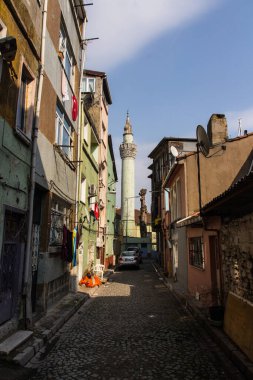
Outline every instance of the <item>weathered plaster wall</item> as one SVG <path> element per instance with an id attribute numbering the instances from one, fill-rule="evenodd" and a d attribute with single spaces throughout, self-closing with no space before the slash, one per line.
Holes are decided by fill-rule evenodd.
<path id="1" fill-rule="evenodd" d="M 47 29 L 55 49 L 55 51 L 58 51 L 59 45 L 59 34 L 61 18 L 61 10 L 59 2 L 54 0 L 49 0 L 48 3 L 48 9 L 50 9 L 50 12 L 48 12 L 47 19 Z"/>
<path id="2" fill-rule="evenodd" d="M 43 87 L 41 107 L 40 126 L 40 130 L 52 145 L 55 143 L 55 116 L 56 108 L 57 94 L 54 89 L 47 75 L 45 75 L 43 83 Z M 50 102 L 47 101 L 50 99 Z"/>
<path id="3" fill-rule="evenodd" d="M 101 115 L 101 107 L 102 83 L 102 79 L 99 77 L 94 77 L 96 78 L 95 89 L 94 100 L 91 107 L 89 109 L 89 114 L 91 115 L 92 119 L 94 122 L 95 127 L 100 138 L 101 136 L 101 128 L 102 124 Z"/>
<path id="4" fill-rule="evenodd" d="M 0 188 L 0 247 L 2 247 L 4 220 L 4 210 L 6 206 L 22 211 L 27 211 L 31 155 L 31 145 L 23 142 L 15 132 L 17 104 L 22 65 L 24 61 L 36 78 L 38 70 L 38 61 L 36 55 L 40 50 L 40 43 L 41 13 L 37 1 L 31 1 L 34 6 L 27 6 L 27 1 L 16 1 L 0 2 L 0 15 L 1 21 L 7 28 L 7 34 L 16 37 L 17 49 L 15 59 L 12 63 L 15 73 L 18 76 L 12 79 L 10 71 L 6 62 L 3 63 L 3 68 L 0 86 Z M 23 34 L 27 32 L 28 38 Z M 27 141 L 31 138 L 30 134 Z"/>
<path id="5" fill-rule="evenodd" d="M 243 137 L 241 137 L 235 140 L 226 142 L 226 149 L 222 150 L 220 146 L 210 149 L 210 158 L 205 158 L 201 152 L 200 154 L 200 164 L 201 188 L 202 206 L 207 203 L 230 187 L 232 183 L 251 151 L 253 143 L 253 134 Z M 187 165 L 187 176 L 188 198 L 188 215 L 193 213 L 199 209 L 198 186 L 197 154 L 191 155 L 186 159 Z"/>
<path id="6" fill-rule="evenodd" d="M 210 260 L 209 243 L 208 238 L 209 240 L 209 234 L 203 232 L 203 230 L 199 228 L 194 228 L 190 229 L 187 229 L 187 235 L 188 239 L 192 237 L 202 237 L 203 241 L 204 255 L 204 268 L 199 268 L 189 264 L 189 249 L 187 246 L 188 278 L 188 289 L 190 293 L 194 296 L 196 295 L 196 292 L 202 295 L 203 300 L 207 300 L 211 294 L 211 279 Z"/>
<path id="7" fill-rule="evenodd" d="M 253 302 L 253 214 L 250 214 L 239 219 L 233 220 L 226 224 L 223 224 L 221 230 L 221 245 L 222 263 L 223 279 L 225 295 L 227 296 L 228 292 L 231 291 L 237 295 L 242 297 L 249 301 Z"/>
<path id="8" fill-rule="evenodd" d="M 88 194 L 88 186 L 94 183 L 98 190 L 98 165 L 94 159 L 91 153 L 91 136 L 93 133 L 89 124 L 88 129 L 88 137 L 87 135 L 88 145 L 84 142 L 82 145 L 80 171 L 80 181 L 84 177 L 86 178 L 86 203 L 80 200 L 80 194 L 79 197 L 79 211 L 78 220 L 83 220 L 82 226 L 80 229 L 80 247 L 78 251 L 79 253 L 79 271 L 81 276 L 88 270 L 89 264 L 89 260 L 92 259 L 95 263 L 96 255 L 96 249 L 95 251 L 97 233 L 98 225 L 98 221 L 93 222 L 93 218 L 89 221 L 87 218 L 87 213 L 89 213 Z M 83 130 L 82 125 L 81 130 L 81 141 L 83 141 Z M 92 248 L 90 247 L 94 247 L 94 254 L 92 258 L 91 257 Z M 79 183 L 79 195 L 80 193 L 80 182 Z M 95 198 L 98 202 L 97 196 Z"/>
<path id="9" fill-rule="evenodd" d="M 245 300 L 245 299 L 231 292 L 229 292 L 226 304 L 225 314 L 224 321 L 224 330 L 228 336 L 232 339 L 249 358 L 252 362 L 253 358 L 253 303 Z"/>
<path id="10" fill-rule="evenodd" d="M 114 237 L 114 223 L 116 208 L 116 187 L 115 178 L 113 170 L 113 166 L 112 157 L 110 153 L 110 149 L 108 149 L 107 161 L 108 169 L 108 181 L 106 205 L 106 220 L 107 226 L 105 242 L 105 261 L 106 267 L 115 262 L 113 258 L 114 254 L 114 243 L 113 245 Z"/>
<path id="11" fill-rule="evenodd" d="M 76 172 L 69 167 L 64 161 L 58 152 L 53 147 L 51 143 L 47 140 L 43 134 L 39 132 L 38 146 L 38 150 L 40 158 L 37 163 L 38 163 L 36 169 L 38 181 L 41 185 L 47 183 L 47 188 L 49 185 L 52 189 L 52 182 L 60 189 L 63 196 L 63 199 L 65 194 L 65 199 L 71 203 L 73 203 L 75 199 L 76 187 Z M 60 194 L 56 192 L 56 194 Z"/>
<path id="12" fill-rule="evenodd" d="M 186 229 L 187 228 L 183 227 L 179 229 L 178 230 L 178 261 L 177 276 L 177 280 L 180 287 L 185 292 L 187 291 L 188 287 L 188 271 L 187 254 L 188 250 L 187 248 Z"/>

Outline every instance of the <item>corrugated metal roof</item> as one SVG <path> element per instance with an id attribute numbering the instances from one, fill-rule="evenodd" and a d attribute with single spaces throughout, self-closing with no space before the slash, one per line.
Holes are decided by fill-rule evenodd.
<path id="1" fill-rule="evenodd" d="M 194 213 L 193 214 L 181 219 L 176 222 L 176 227 L 180 228 L 191 224 L 196 224 L 202 223 L 202 216 L 201 218 L 200 213 L 199 211 Z"/>

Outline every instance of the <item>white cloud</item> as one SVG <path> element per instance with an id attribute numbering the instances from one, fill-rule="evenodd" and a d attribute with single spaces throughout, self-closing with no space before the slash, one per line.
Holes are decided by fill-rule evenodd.
<path id="1" fill-rule="evenodd" d="M 240 119 L 242 134 L 245 129 L 249 132 L 253 132 L 253 107 L 245 109 L 236 111 L 232 111 L 226 112 L 226 116 L 228 124 L 228 131 L 229 137 L 234 137 L 238 135 L 239 125 L 239 119 Z"/>
<path id="2" fill-rule="evenodd" d="M 130 59 L 135 55 L 146 45 L 163 33 L 174 28 L 182 27 L 216 6 L 223 0 L 117 0 L 94 0 L 94 5 L 87 8 L 88 21 L 87 30 L 87 38 L 94 38 L 99 37 L 99 40 L 88 43 L 87 52 L 87 67 L 100 70 L 106 71 L 110 68 Z"/>

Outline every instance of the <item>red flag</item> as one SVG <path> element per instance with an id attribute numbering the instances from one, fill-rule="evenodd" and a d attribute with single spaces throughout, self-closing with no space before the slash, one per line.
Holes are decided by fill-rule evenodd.
<path id="1" fill-rule="evenodd" d="M 78 105 L 77 100 L 75 96 L 76 95 L 72 95 L 72 117 L 73 121 L 76 121 L 78 113 Z"/>
<path id="2" fill-rule="evenodd" d="M 99 216 L 99 209 L 97 201 L 95 204 L 94 213 L 96 220 L 98 220 Z"/>

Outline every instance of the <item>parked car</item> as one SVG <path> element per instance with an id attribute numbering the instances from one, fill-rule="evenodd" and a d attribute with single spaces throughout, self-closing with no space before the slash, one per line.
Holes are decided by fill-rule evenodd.
<path id="1" fill-rule="evenodd" d="M 139 262 L 141 265 L 142 261 L 142 252 L 139 247 L 135 246 L 131 247 L 129 247 L 125 250 L 130 251 L 135 251 L 139 258 Z"/>
<path id="2" fill-rule="evenodd" d="M 122 268 L 124 266 L 134 266 L 137 268 L 139 268 L 140 260 L 139 261 L 139 256 L 133 249 L 132 251 L 128 250 L 121 252 L 121 253 L 119 257 L 118 264 L 118 268 Z"/>

